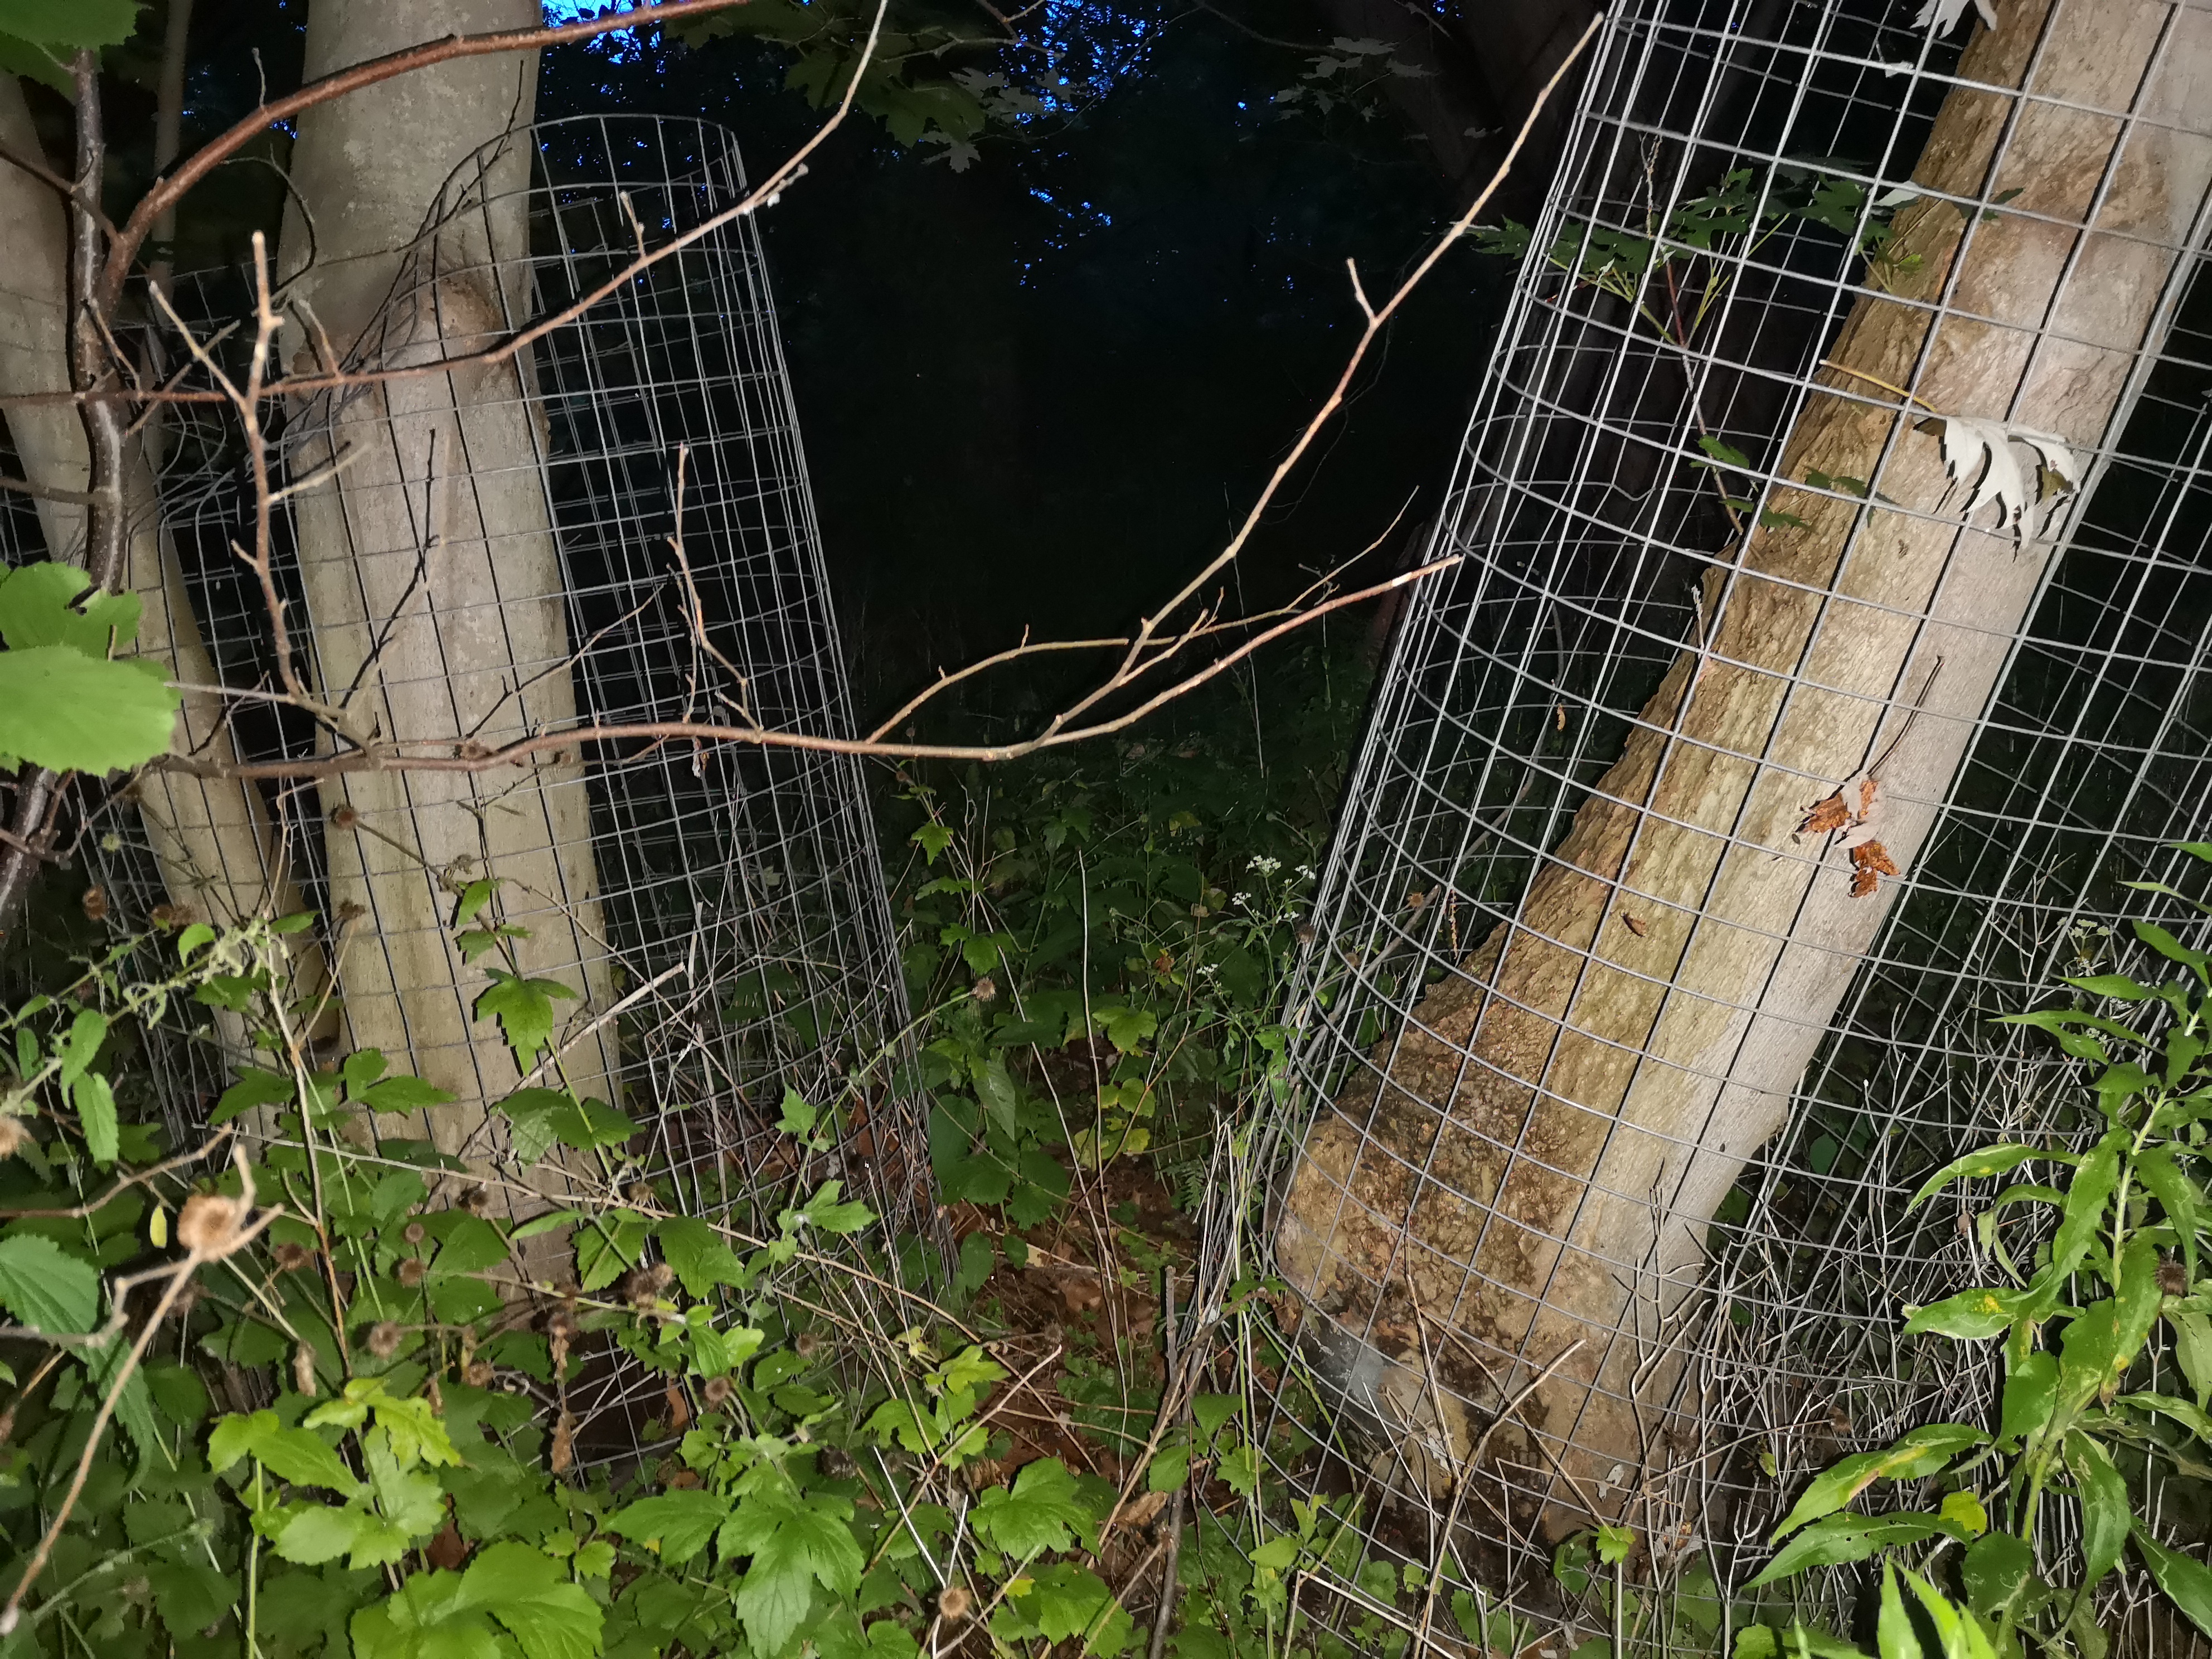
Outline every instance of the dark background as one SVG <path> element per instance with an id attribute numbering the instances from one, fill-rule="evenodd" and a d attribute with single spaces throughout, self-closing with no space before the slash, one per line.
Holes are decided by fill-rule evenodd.
<path id="1" fill-rule="evenodd" d="M 900 143 L 884 121 L 857 114 L 814 156 L 808 176 L 763 219 L 825 544 L 863 710 L 888 708 L 935 670 L 1036 635 L 1112 633 L 1161 600 L 1219 547 L 1334 382 L 1359 332 L 1345 261 L 1355 258 L 1371 295 L 1390 289 L 1491 170 L 1551 35 L 1571 39 L 1583 14 L 1553 0 L 1484 8 L 1480 31 L 1451 0 L 1046 0 L 1016 24 L 1017 44 L 969 60 L 1022 74 L 1045 59 L 1081 65 L 1082 94 L 1030 121 L 991 124 L 962 171 L 943 143 Z M 1450 253 L 1394 324 L 1221 597 L 1228 612 L 1270 605 L 1382 538 L 1352 575 L 1370 581 L 1393 569 L 1443 493 L 1509 271 L 1464 246 Z M 740 35 L 696 46 L 627 33 L 546 53 L 538 112 L 545 118 L 614 108 L 706 116 L 732 127 L 757 170 L 802 143 L 823 118 L 787 83 L 790 44 Z M 183 148 L 192 148 L 299 76 L 305 0 L 198 0 Z M 272 134 L 262 158 L 229 165 L 191 199 L 179 232 L 180 270 L 237 261 L 254 226 L 275 224 L 285 137 Z M 135 200 L 150 173 L 151 91 L 161 9 L 152 8 L 139 40 L 110 58 L 114 204 Z M 992 726 L 1043 706 L 1075 666 L 1066 659 L 979 684 L 963 712 Z M 1527 214 L 1550 164 L 1542 135 L 1503 205 Z M 1364 75 L 1321 70 L 1341 38 L 1389 46 Z M 66 107 L 46 98 L 51 153 L 62 154 Z M 555 21 L 598 8 L 562 0 Z"/>

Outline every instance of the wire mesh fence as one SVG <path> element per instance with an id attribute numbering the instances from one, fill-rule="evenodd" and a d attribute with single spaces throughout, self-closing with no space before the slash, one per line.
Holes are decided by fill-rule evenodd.
<path id="1" fill-rule="evenodd" d="M 2166 843 L 2206 829 L 2212 482 L 2205 469 L 2212 286 L 2201 279 L 2212 154 L 2212 12 L 2186 4 L 2000 3 L 1990 27 L 1856 1 L 1646 0 L 1608 21 L 1543 219 L 1492 238 L 1526 258 L 1431 556 L 1465 562 L 1420 586 L 1395 639 L 1291 1000 L 1303 1116 L 1279 1126 L 1267 1229 L 1298 1354 L 1277 1401 L 1293 1486 L 1352 1505 L 1373 1546 L 1437 1577 L 1422 1625 L 1440 1632 L 1455 1593 L 1495 1648 L 1597 1634 L 1606 1620 L 1553 1569 L 1559 1539 L 1604 1522 L 1636 1528 L 1638 1577 L 1697 1588 L 1636 1615 L 1632 1644 L 1711 1650 L 1784 1499 L 1832 1459 L 1933 1419 L 1980 1419 L 1996 1376 L 1978 1348 L 1899 1335 L 1899 1310 L 1982 1281 L 1958 1204 L 1905 1205 L 1927 1172 L 1977 1143 L 2082 1133 L 2066 1061 L 1991 1018 L 2043 1003 L 2056 976 L 2126 960 L 2125 916 L 2191 914 L 2122 884 L 2187 878 Z M 2193 1540 L 2203 1510 L 2168 1499 L 2162 1522 Z M 2148 1651 L 2186 1644 L 2130 1608 Z"/>
<path id="2" fill-rule="evenodd" d="M 610 116 L 548 123 L 491 146 L 459 170 L 431 210 L 372 332 L 347 355 L 278 289 L 291 368 L 404 368 L 472 353 L 549 320 L 550 330 L 507 362 L 338 390 L 286 407 L 276 441 L 274 593 L 303 683 L 344 718 L 323 723 L 277 699 L 249 700 L 192 728 L 202 752 L 248 760 L 351 752 L 396 738 L 489 746 L 559 726 L 701 720 L 848 736 L 854 719 L 763 254 L 750 217 L 734 218 L 619 282 L 617 275 L 743 200 L 746 181 L 732 135 L 702 121 Z M 343 1018 L 318 1032 L 319 1054 L 372 1046 L 456 1097 L 463 1111 L 385 1115 L 377 1127 L 472 1160 L 514 1152 L 513 1123 L 483 1109 L 526 1086 L 611 1101 L 647 1128 L 627 1156 L 674 1173 L 698 1212 L 738 1211 L 801 1172 L 779 1119 L 791 1090 L 842 1126 L 836 1149 L 807 1163 L 903 1227 L 928 1214 L 925 1126 L 891 1082 L 908 1019 L 864 780 L 852 758 L 786 750 L 637 742 L 491 774 L 356 774 L 281 790 L 174 777 L 150 780 L 107 855 L 114 903 L 135 919 L 163 904 L 218 920 L 268 905 L 318 912 L 299 971 L 331 984 Z M 236 550 L 252 546 L 250 461 L 235 416 L 190 404 L 159 430 L 161 561 L 133 574 L 187 658 L 229 686 L 281 690 L 270 599 Z M 148 324 L 149 357 L 192 386 L 241 369 L 252 337 L 251 282 L 232 272 L 177 285 L 203 362 L 177 327 Z M 169 1068 L 174 1120 L 199 1124 L 240 1055 L 211 1020 Z M 541 985 L 557 1023 L 534 1064 L 481 1014 L 492 970 Z"/>

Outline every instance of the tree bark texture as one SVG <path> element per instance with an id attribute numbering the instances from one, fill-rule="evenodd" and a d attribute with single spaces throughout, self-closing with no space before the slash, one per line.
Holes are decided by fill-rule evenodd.
<path id="1" fill-rule="evenodd" d="M 288 863 L 260 795 L 253 785 L 153 770 L 135 787 L 140 817 L 173 906 L 219 926 L 256 915 L 294 914 L 301 908 Z M 8 258 L 0 264 L 0 396 L 68 391 L 67 228 L 63 201 L 48 185 L 13 167 L 0 164 L 0 222 L 8 228 Z M 127 544 L 121 588 L 138 594 L 143 605 L 134 653 L 161 660 L 179 684 L 205 688 L 217 683 L 173 547 L 160 523 L 151 469 L 140 445 L 133 444 L 125 467 Z M 9 409 L 7 421 L 27 482 L 44 488 L 82 495 L 91 488 L 88 446 L 75 407 L 57 404 Z M 173 750 L 236 759 L 224 701 L 203 690 L 184 694 Z M 82 564 L 85 553 L 86 508 L 41 497 L 36 504 L 49 558 Z M 18 153 L 35 156 L 40 149 L 17 78 L 0 75 L 0 140 Z M 320 990 L 320 968 L 303 953 L 295 963 L 305 991 Z"/>
<path id="2" fill-rule="evenodd" d="M 324 698 L 345 703 L 351 738 L 496 744 L 574 716 L 562 573 L 541 472 L 544 436 L 523 362 L 347 390 L 295 417 L 310 435 L 289 459 L 295 478 L 337 459 L 343 471 L 297 496 L 295 516 L 307 632 Z M 431 1135 L 445 1151 L 461 1152 L 483 1126 L 485 1103 L 513 1090 L 520 1074 L 495 1024 L 471 1017 L 492 965 L 565 984 L 577 995 L 555 1006 L 565 1026 L 587 1020 L 610 1000 L 582 769 L 576 763 L 501 775 L 364 774 L 322 787 L 331 885 L 340 939 L 337 970 L 353 1045 L 381 1049 L 458 1097 L 430 1115 Z M 283 246 L 288 305 L 308 326 L 284 331 L 295 367 L 329 352 L 353 369 L 407 367 L 491 346 L 528 310 L 526 266 L 490 263 L 524 256 L 536 58 L 517 56 L 459 62 L 398 78 L 303 114 L 291 173 L 305 210 L 289 213 Z M 447 33 L 532 27 L 540 18 L 537 0 L 318 0 L 310 14 L 305 73 L 311 77 Z M 458 896 L 469 880 L 501 878 L 495 911 L 530 935 L 468 964 L 452 939 Z M 548 1084 L 605 1097 L 612 1071 L 613 1031 L 604 1028 L 572 1048 Z M 459 179 L 448 176 L 505 135 L 509 142 Z"/>
<path id="3" fill-rule="evenodd" d="M 1279 1208 L 1278 1265 L 1309 1306 L 1308 1329 L 1358 1336 L 1385 1372 L 1374 1389 L 1408 1420 L 1433 1423 L 1442 1398 L 1450 1462 L 1417 1455 L 1414 1474 L 1440 1497 L 1500 1403 L 1557 1366 L 1487 1445 L 1489 1471 L 1556 1528 L 1617 1513 L 1662 1461 L 1660 1435 L 1685 1354 L 1680 1328 L 1717 1206 L 1787 1116 L 1793 1090 L 1889 908 L 1893 884 L 1859 896 L 1842 850 L 1799 827 L 1837 786 L 1877 768 L 1874 830 L 1896 866 L 1909 872 L 2042 580 L 2057 530 L 2033 508 L 2021 544 L 1984 509 L 1965 526 L 1928 410 L 2058 434 L 2080 455 L 2110 441 L 2130 375 L 2159 344 L 2181 249 L 2199 234 L 2212 156 L 2212 15 L 2150 0 L 1998 0 L 2000 27 L 1975 31 L 1913 174 L 1924 191 L 1995 207 L 1982 214 L 1925 195 L 1899 213 L 1887 276 L 1855 299 L 1826 361 L 1800 399 L 1772 471 L 1771 519 L 1711 562 L 1701 583 L 1702 637 L 1682 650 L 1513 914 L 1421 996 L 1408 1022 L 1375 1048 L 1309 1132 Z M 1801 487 L 1813 471 L 1870 481 L 1871 496 Z"/>

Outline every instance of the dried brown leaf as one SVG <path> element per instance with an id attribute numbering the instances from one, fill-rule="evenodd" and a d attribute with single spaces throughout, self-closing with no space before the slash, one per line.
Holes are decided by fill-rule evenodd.
<path id="1" fill-rule="evenodd" d="M 1623 912 L 1620 919 L 1634 936 L 1640 939 L 1647 935 L 1647 925 L 1638 918 Z"/>
<path id="2" fill-rule="evenodd" d="M 1899 869 L 1887 854 L 1882 843 L 1877 840 L 1869 840 L 1851 849 L 1851 858 L 1856 866 L 1872 870 L 1881 875 L 1895 877 L 1899 873 Z"/>
<path id="3" fill-rule="evenodd" d="M 1801 835 L 1826 835 L 1847 826 L 1852 817 L 1840 788 L 1815 805 L 1800 825 L 1797 833 Z"/>

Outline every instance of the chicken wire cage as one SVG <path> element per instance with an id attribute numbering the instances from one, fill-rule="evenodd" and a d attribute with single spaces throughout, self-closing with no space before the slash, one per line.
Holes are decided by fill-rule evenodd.
<path id="1" fill-rule="evenodd" d="M 708 227 L 748 189 L 733 136 L 702 121 L 608 116 L 549 122 L 490 146 L 453 174 L 351 368 L 421 365 L 547 325 L 507 368 L 343 389 L 283 412 L 272 574 L 303 675 L 354 720 L 342 738 L 271 701 L 239 702 L 191 732 L 201 750 L 256 760 L 332 753 L 388 738 L 451 738 L 453 754 L 545 730 L 693 720 L 848 738 L 854 716 L 762 250 L 750 216 Z M 646 736 L 571 751 L 531 772 L 230 789 L 168 782 L 108 859 L 120 914 L 309 907 L 323 919 L 312 947 L 346 1009 L 331 1049 L 378 1045 L 467 1102 L 541 1085 L 613 1102 L 643 1127 L 625 1150 L 633 1165 L 672 1170 L 690 1210 L 743 1223 L 798 1179 L 838 1177 L 902 1234 L 930 1215 L 925 1128 L 896 1075 L 908 1018 L 864 775 L 854 757 L 784 747 L 656 741 Z M 278 689 L 269 603 L 234 549 L 251 546 L 253 501 L 235 417 L 187 404 L 163 437 L 161 500 L 173 630 L 227 686 Z M 544 1058 L 524 1065 L 471 1013 L 504 952 L 456 953 L 473 891 L 473 927 L 528 930 L 506 970 L 567 985 Z M 252 338 L 251 283 L 234 272 L 177 285 L 209 363 L 240 372 Z M 179 1127 L 199 1124 L 235 1060 L 217 1023 L 174 1057 L 168 1106 Z M 777 1123 L 792 1090 L 842 1127 L 834 1148 L 811 1159 Z M 314 367 L 316 319 L 277 290 L 294 371 Z M 508 1125 L 480 1111 L 466 1141 L 438 1149 L 473 1161 L 508 1152 Z M 175 330 L 148 326 L 149 356 L 204 386 Z M 336 471 L 342 500 L 316 503 L 317 477 Z M 383 1118 L 381 1133 L 421 1135 L 424 1121 Z"/>
<path id="2" fill-rule="evenodd" d="M 1900 1310 L 1984 1281 L 1960 1202 L 1905 1206 L 1926 1174 L 1977 1144 L 2084 1133 L 2071 1063 L 1993 1016 L 2047 1004 L 2056 976 L 2129 963 L 2129 916 L 2191 933 L 2193 912 L 2122 885 L 2149 878 L 2200 891 L 2202 866 L 2169 847 L 2212 821 L 2206 628 L 2212 625 L 2212 283 L 2202 279 L 2212 146 L 2212 12 L 2194 5 L 1999 0 L 1984 21 L 1857 0 L 1640 0 L 1606 21 L 1544 216 L 1492 241 L 1526 254 L 1429 558 L 1454 563 L 1418 586 L 1393 644 L 1290 998 L 1296 1104 L 1260 1151 L 1281 1322 L 1296 1334 L 1274 1407 L 1276 1472 L 1352 1516 L 1374 1553 L 1426 1574 L 1419 1594 L 1318 1568 L 1341 1600 L 1454 1650 L 1614 1639 L 1705 1652 L 1721 1646 L 1777 1518 L 1811 1472 L 1925 1421 L 1982 1419 L 1994 1400 L 1998 1362 L 1978 1346 L 1900 1336 Z M 1614 1626 L 1553 1559 L 1561 1539 L 1605 1522 L 1636 1530 L 1635 1579 L 1683 1592 Z M 2203 1542 L 2203 1491 L 2177 1478 L 2153 1497 L 2176 1542 Z M 2148 1648 L 2188 1644 L 2117 1581 L 2103 1592 Z M 1845 1618 L 1856 1581 L 1826 1588 Z"/>

